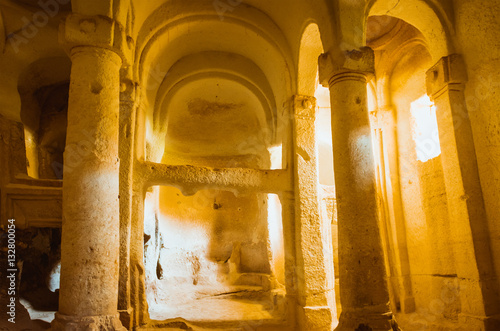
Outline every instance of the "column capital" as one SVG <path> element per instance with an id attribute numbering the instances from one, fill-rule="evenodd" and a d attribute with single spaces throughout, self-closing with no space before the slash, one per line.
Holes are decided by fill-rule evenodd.
<path id="1" fill-rule="evenodd" d="M 312 96 L 300 95 L 294 95 L 294 116 L 302 118 L 308 118 L 315 119 L 317 114 L 316 98 Z"/>
<path id="2" fill-rule="evenodd" d="M 123 62 L 123 66 L 126 67 L 132 64 L 132 60 L 134 44 L 133 39 L 126 35 L 124 27 L 114 20 L 104 16 L 91 16 L 73 13 L 67 16 L 62 22 L 59 29 L 59 41 L 69 54 L 73 48 L 81 46 L 98 47 L 108 49 L 118 54 L 121 58 Z"/>
<path id="3" fill-rule="evenodd" d="M 465 84 L 467 77 L 466 68 L 461 55 L 457 54 L 452 54 L 442 58 L 426 72 L 426 80 L 427 94 L 433 98 L 439 95 L 443 90 L 445 88 L 452 84 L 459 86 Z"/>
<path id="4" fill-rule="evenodd" d="M 318 60 L 319 68 L 319 82 L 325 87 L 331 86 L 334 81 L 336 76 L 344 74 L 355 74 L 367 76 L 374 74 L 374 53 L 372 49 L 368 47 L 362 47 L 364 48 L 341 52 L 334 54 L 330 52 L 321 54 Z"/>

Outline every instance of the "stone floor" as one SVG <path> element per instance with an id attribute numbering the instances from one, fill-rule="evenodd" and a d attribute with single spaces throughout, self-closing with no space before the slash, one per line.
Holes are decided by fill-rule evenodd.
<path id="1" fill-rule="evenodd" d="M 197 294 L 195 298 L 187 301 L 180 298 L 177 305 L 173 299 L 151 306 L 149 310 L 151 321 L 150 326 L 160 327 L 173 326 L 176 320 L 191 326 L 213 329 L 223 328 L 227 330 L 256 330 L 267 325 L 281 326 L 284 316 L 284 293 L 274 294 L 274 300 L 270 291 L 263 291 L 261 287 L 255 286 L 231 286 L 221 292 L 215 293 Z"/>

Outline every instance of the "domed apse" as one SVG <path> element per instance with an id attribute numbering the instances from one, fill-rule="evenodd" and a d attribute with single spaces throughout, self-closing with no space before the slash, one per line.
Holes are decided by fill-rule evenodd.
<path id="1" fill-rule="evenodd" d="M 267 125 L 263 107 L 261 102 L 254 93 L 240 83 L 228 79 L 210 77 L 186 83 L 178 90 L 173 92 L 167 105 L 168 115 L 167 119 L 166 154 L 174 153 L 195 156 L 259 155 L 266 152 L 271 137 Z"/>

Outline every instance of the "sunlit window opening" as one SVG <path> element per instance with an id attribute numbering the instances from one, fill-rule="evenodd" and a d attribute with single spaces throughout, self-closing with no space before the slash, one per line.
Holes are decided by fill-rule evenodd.
<path id="1" fill-rule="evenodd" d="M 426 94 L 412 103 L 411 106 L 412 125 L 413 129 L 412 135 L 415 142 L 416 152 L 418 161 L 425 162 L 440 155 L 441 153 L 437 120 L 436 115 L 436 108 L 433 103 Z"/>
<path id="2" fill-rule="evenodd" d="M 275 146 L 268 148 L 268 150 L 270 155 L 271 167 L 270 169 L 282 169 L 283 151 L 282 145 L 277 145 L 279 146 Z"/>

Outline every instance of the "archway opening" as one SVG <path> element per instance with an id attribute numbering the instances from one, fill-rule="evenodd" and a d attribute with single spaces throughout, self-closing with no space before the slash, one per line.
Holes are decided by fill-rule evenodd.
<path id="1" fill-rule="evenodd" d="M 402 19 L 391 16 L 369 16 L 367 23 L 367 44 L 375 51 L 375 79 L 372 84 L 376 97 L 376 106 L 372 113 L 372 126 L 375 144 L 378 188 L 381 199 L 381 231 L 389 283 L 390 297 L 393 311 L 399 314 L 397 318 L 403 328 L 414 329 L 418 325 L 408 321 L 407 315 L 419 309 L 427 309 L 431 300 L 440 300 L 437 289 L 448 286 L 454 277 L 454 252 L 444 247 L 450 247 L 450 222 L 440 153 L 437 122 L 433 105 L 426 93 L 426 72 L 433 64 L 435 54 L 448 48 L 446 44 L 436 45 L 439 35 L 429 40 L 429 17 L 413 18 L 409 20 L 420 24 L 424 32 Z M 454 299 L 435 318 L 440 322 L 456 318 L 460 303 Z M 403 8 L 396 11 L 400 17 L 404 17 Z M 448 280 L 438 276 L 443 274 L 451 275 Z"/>

